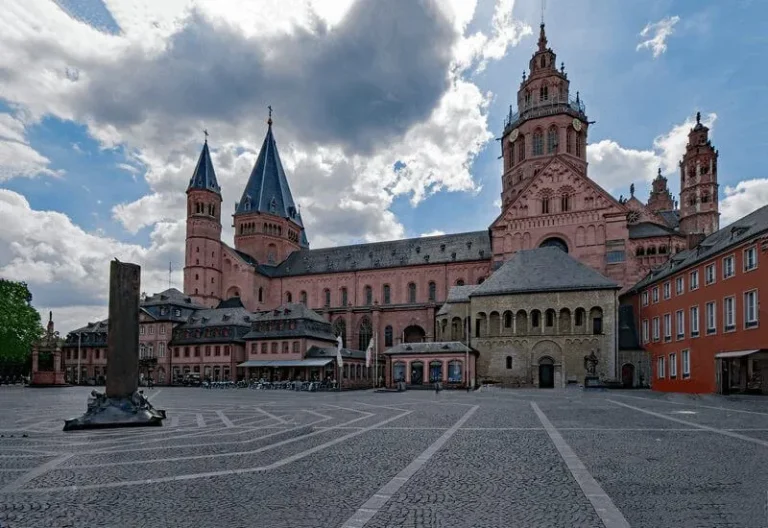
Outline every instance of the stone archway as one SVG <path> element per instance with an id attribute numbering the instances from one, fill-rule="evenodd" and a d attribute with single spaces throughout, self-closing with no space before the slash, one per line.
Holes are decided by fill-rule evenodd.
<path id="1" fill-rule="evenodd" d="M 549 340 L 541 340 L 535 344 L 532 350 L 533 372 L 537 379 L 535 381 L 538 386 L 542 387 L 541 382 L 545 381 L 547 387 L 563 387 L 565 377 L 564 366 L 562 360 L 562 351 L 559 345 L 553 341 Z M 551 381 L 546 377 L 551 373 Z M 542 375 L 545 377 L 542 381 Z"/>
<path id="2" fill-rule="evenodd" d="M 568 248 L 568 244 L 562 238 L 558 237 L 549 237 L 542 242 L 539 246 L 540 248 L 547 247 L 554 247 L 561 250 L 566 253 L 569 252 Z"/>
<path id="3" fill-rule="evenodd" d="M 418 325 L 411 325 L 406 327 L 404 331 L 404 342 L 409 343 L 420 342 L 424 342 L 426 337 L 426 333 L 424 329 Z"/>

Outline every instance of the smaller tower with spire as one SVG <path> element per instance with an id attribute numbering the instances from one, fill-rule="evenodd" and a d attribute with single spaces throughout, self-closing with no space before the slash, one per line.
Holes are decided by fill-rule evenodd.
<path id="1" fill-rule="evenodd" d="M 204 130 L 205 141 L 196 166 L 186 191 L 187 197 L 186 246 L 184 273 L 184 292 L 192 297 L 195 302 L 207 306 L 214 307 L 222 300 L 221 231 L 221 190 L 217 181 L 208 145 L 208 131 Z"/>
<path id="2" fill-rule="evenodd" d="M 260 264 L 275 265 L 281 262 L 291 253 L 296 250 L 309 247 L 299 209 L 293 199 L 287 179 L 281 162 L 273 132 L 272 109 L 269 105 L 268 129 L 258 157 L 239 202 L 235 206 L 234 220 L 235 234 L 234 240 L 236 249 L 251 256 Z"/>
<path id="3" fill-rule="evenodd" d="M 652 183 L 652 189 L 647 204 L 647 209 L 655 213 L 662 211 L 670 211 L 674 209 L 674 202 L 668 187 L 668 179 L 662 175 L 661 167 L 659 169 L 656 177 Z"/>
<path id="4" fill-rule="evenodd" d="M 684 156 L 679 165 L 681 181 L 680 192 L 680 230 L 694 239 L 699 239 L 712 233 L 719 229 L 719 209 L 717 167 L 718 152 L 711 143 L 708 136 L 709 128 L 701 123 L 701 113 L 697 112 L 695 126 L 690 130 Z"/>

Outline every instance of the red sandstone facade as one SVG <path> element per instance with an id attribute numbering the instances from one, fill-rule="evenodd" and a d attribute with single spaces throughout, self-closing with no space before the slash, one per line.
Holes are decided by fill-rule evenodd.
<path id="1" fill-rule="evenodd" d="M 718 229 L 716 153 L 707 140 L 707 129 L 699 124 L 681 166 L 683 209 L 676 210 L 664 178 L 660 173 L 647 206 L 632 196 L 631 200 L 617 200 L 589 178 L 586 155 L 589 120 L 578 92 L 574 98 L 564 66 L 558 66 L 542 25 L 539 42 L 517 94 L 517 112 L 510 111 L 502 137 L 503 173 L 502 209 L 482 246 L 456 252 L 457 234 L 431 240 L 443 250 L 421 256 L 416 248 L 427 239 L 404 240 L 388 254 L 375 244 L 329 250 L 309 250 L 303 223 L 292 198 L 272 134 L 272 119 L 260 154 L 234 215 L 235 239 L 233 248 L 221 241 L 221 197 L 206 144 L 188 192 L 184 293 L 208 308 L 236 295 L 250 311 L 271 309 L 288 302 L 301 302 L 324 315 L 342 335 L 348 347 L 366 348 L 359 340 L 370 328 L 384 348 L 406 341 L 429 341 L 435 338 L 435 312 L 445 300 L 450 286 L 479 283 L 518 250 L 555 245 L 627 288 L 669 258 L 670 254 L 688 247 L 690 236 L 701 237 Z M 367 252 L 366 262 L 350 263 L 352 251 Z M 322 262 L 318 252 L 327 252 Z"/>

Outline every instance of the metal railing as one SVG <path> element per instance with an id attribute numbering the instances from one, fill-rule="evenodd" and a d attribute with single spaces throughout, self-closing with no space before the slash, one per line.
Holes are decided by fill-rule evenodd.
<path id="1" fill-rule="evenodd" d="M 522 107 L 515 113 L 511 105 L 507 116 L 504 122 L 504 128 L 512 126 L 524 119 L 528 119 L 551 115 L 565 111 L 566 112 L 575 113 L 586 120 L 586 108 L 584 103 L 580 98 L 554 97 L 543 101 L 533 101 Z"/>

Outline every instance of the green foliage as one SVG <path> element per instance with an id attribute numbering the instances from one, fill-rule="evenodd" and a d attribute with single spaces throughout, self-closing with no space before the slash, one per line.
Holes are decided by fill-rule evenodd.
<path id="1" fill-rule="evenodd" d="M 43 331 L 40 315 L 31 305 L 32 297 L 26 283 L 0 279 L 0 363 L 19 363 L 27 361 L 30 355 L 33 343 L 41 337 Z"/>

